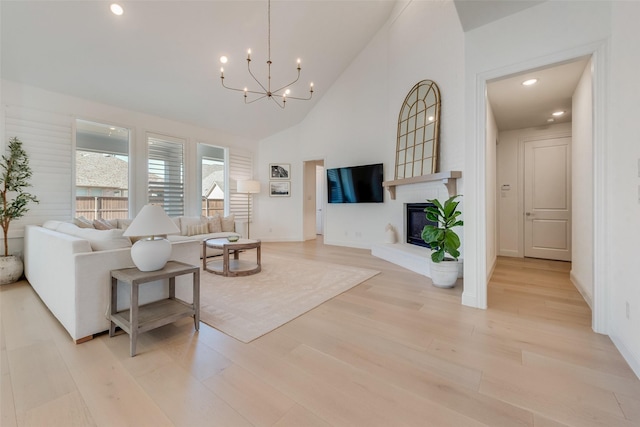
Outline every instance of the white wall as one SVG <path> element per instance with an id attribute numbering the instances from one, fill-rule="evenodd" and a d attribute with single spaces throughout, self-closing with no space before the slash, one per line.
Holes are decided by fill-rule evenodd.
<path id="1" fill-rule="evenodd" d="M 608 212 L 606 250 L 608 254 L 606 276 L 606 283 L 610 288 L 610 336 L 635 371 L 640 377 L 640 268 L 638 243 L 640 239 L 640 202 L 639 198 L 640 176 L 639 166 L 640 156 L 640 141 L 638 137 L 638 129 L 640 82 L 637 78 L 637 71 L 640 67 L 637 43 L 640 38 L 640 30 L 637 19 L 640 14 L 640 4 L 636 2 L 617 2 L 613 5 L 611 49 L 609 116 L 609 135 L 607 148 L 609 185 L 606 190 L 609 195 L 607 202 Z M 630 308 L 628 318 L 626 314 L 627 302 Z"/>
<path id="2" fill-rule="evenodd" d="M 523 164 L 523 152 L 521 144 L 526 140 L 565 136 L 571 136 L 571 123 L 563 123 L 534 128 L 529 128 L 499 132 L 498 139 L 497 185 L 499 190 L 498 207 L 498 214 L 499 220 L 498 229 L 499 233 L 498 248 L 500 256 L 523 257 L 524 237 L 523 204 L 524 177 Z M 487 186 L 488 189 L 496 188 Z M 508 190 L 502 187 L 508 186 Z"/>
<path id="3" fill-rule="evenodd" d="M 465 289 L 463 296 L 463 304 L 484 308 L 487 304 L 486 287 L 486 193 L 487 189 L 485 181 L 486 155 L 484 142 L 486 122 L 485 94 L 486 81 L 589 54 L 605 45 L 611 31 L 611 4 L 607 2 L 579 2 L 549 1 L 465 33 L 465 73 L 466 113 L 464 121 L 466 129 L 465 148 L 465 173 L 472 188 L 467 188 L 465 222 Z"/>
<path id="4" fill-rule="evenodd" d="M 572 97 L 572 170 L 572 259 L 571 280 L 590 306 L 593 307 L 593 252 L 594 244 L 593 231 L 594 227 L 593 214 L 593 117 L 592 74 L 592 64 L 589 60 Z"/>
<path id="5" fill-rule="evenodd" d="M 233 136 L 224 132 L 197 127 L 189 124 L 119 108 L 4 80 L 1 83 L 2 121 L 2 142 L 0 149 L 4 153 L 4 145 L 12 135 L 5 135 L 4 119 L 6 111 L 11 108 L 28 109 L 39 112 L 49 113 L 68 118 L 60 122 L 72 136 L 71 140 L 59 142 L 68 150 L 68 157 L 75 160 L 72 131 L 76 118 L 124 127 L 132 130 L 131 150 L 132 154 L 131 178 L 135 185 L 129 193 L 133 204 L 133 212 L 138 212 L 147 201 L 146 194 L 147 171 L 146 166 L 146 133 L 150 132 L 186 139 L 185 154 L 185 179 L 187 190 L 185 204 L 186 214 L 199 215 L 200 195 L 195 191 L 197 179 L 196 150 L 196 143 L 205 143 L 222 147 L 228 147 L 232 152 L 241 153 L 250 157 L 257 146 L 257 142 Z M 65 200 L 73 200 L 72 183 L 68 187 L 59 190 Z M 21 236 L 16 239 L 10 239 L 10 243 L 16 252 L 22 250 L 22 241 Z M 39 189 L 34 186 L 29 190 L 37 195 Z M 32 165 L 34 175 L 38 173 L 37 165 Z"/>
<path id="6" fill-rule="evenodd" d="M 473 189 L 469 189 L 465 217 L 465 287 L 463 303 L 480 307 L 486 306 L 485 255 L 482 250 L 486 236 L 484 223 L 485 175 L 485 160 L 484 145 L 479 143 L 485 113 L 483 108 L 484 86 L 487 80 L 589 54 L 595 53 L 594 62 L 594 203 L 594 326 L 597 331 L 608 333 L 636 374 L 640 376 L 640 287 L 637 279 L 640 275 L 637 244 L 640 239 L 640 207 L 638 200 L 640 144 L 637 135 L 637 118 L 640 114 L 640 105 L 637 101 L 640 85 L 635 76 L 640 60 L 636 46 L 640 33 L 636 18 L 640 15 L 640 5 L 636 2 L 572 2 L 550 1 L 466 33 L 466 124 L 466 179 L 475 180 Z M 626 316 L 627 302 L 631 312 Z"/>
<path id="7" fill-rule="evenodd" d="M 463 164 L 463 69 L 463 35 L 453 3 L 449 1 L 401 3 L 388 22 L 327 92 L 301 125 L 260 142 L 258 161 L 261 172 L 270 161 L 292 162 L 292 196 L 287 200 L 269 200 L 267 195 L 260 195 L 265 214 L 260 225 L 260 238 L 267 240 L 303 240 L 302 219 L 303 204 L 302 196 L 302 161 L 324 159 L 326 168 L 384 162 L 385 180 L 392 180 L 394 175 L 397 120 L 401 105 L 408 92 L 419 80 L 433 79 L 439 86 L 442 95 L 440 170 L 463 170 Z M 385 241 L 385 227 L 390 222 L 400 233 L 403 228 L 403 204 L 436 197 L 444 200 L 449 196 L 441 182 L 398 187 L 396 200 L 392 201 L 386 191 L 383 204 L 329 204 L 325 206 L 326 226 L 324 236 L 325 243 L 366 248 Z"/>

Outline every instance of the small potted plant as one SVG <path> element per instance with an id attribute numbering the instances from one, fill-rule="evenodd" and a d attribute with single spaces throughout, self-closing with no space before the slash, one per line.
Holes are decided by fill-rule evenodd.
<path id="1" fill-rule="evenodd" d="M 463 221 L 457 218 L 462 214 L 457 209 L 459 202 L 455 200 L 460 196 L 457 195 L 447 199 L 443 205 L 437 199 L 427 200 L 434 206 L 425 207 L 426 219 L 436 225 L 425 225 L 422 232 L 421 237 L 432 248 L 431 261 L 431 278 L 434 286 L 446 288 L 454 287 L 458 274 L 458 262 L 460 242 L 459 236 L 452 229 L 455 227 L 463 225 Z"/>
<path id="2" fill-rule="evenodd" d="M 37 198 L 23 189 L 30 186 L 29 181 L 32 175 L 27 154 L 22 147 L 22 143 L 16 136 L 10 140 L 8 156 L 3 155 L 0 164 L 0 222 L 4 235 L 4 256 L 0 256 L 0 284 L 6 284 L 15 282 L 21 277 L 23 270 L 22 260 L 17 256 L 9 255 L 8 242 L 8 232 L 11 221 L 21 217 L 29 210 L 28 206 L 30 202 L 38 203 Z"/>

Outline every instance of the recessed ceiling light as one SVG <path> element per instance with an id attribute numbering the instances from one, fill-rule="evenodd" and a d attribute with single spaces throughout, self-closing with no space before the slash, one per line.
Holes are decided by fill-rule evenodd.
<path id="1" fill-rule="evenodd" d="M 114 14 L 119 16 L 123 14 L 124 12 L 123 7 L 120 5 L 116 3 L 114 3 L 110 5 L 110 9 L 112 12 Z"/>
<path id="2" fill-rule="evenodd" d="M 565 112 L 566 111 L 555 111 L 557 112 L 553 112 L 552 115 L 556 117 L 562 116 Z"/>
<path id="3" fill-rule="evenodd" d="M 530 79 L 529 79 L 522 82 L 522 85 L 527 86 L 533 85 L 538 82 L 538 79 L 534 78 Z"/>
<path id="4" fill-rule="evenodd" d="M 220 62 L 224 64 L 226 64 L 228 62 L 228 58 L 225 56 L 221 56 L 220 58 Z"/>
<path id="5" fill-rule="evenodd" d="M 547 122 L 553 122 L 556 120 L 553 118 L 549 118 L 548 117 Z"/>

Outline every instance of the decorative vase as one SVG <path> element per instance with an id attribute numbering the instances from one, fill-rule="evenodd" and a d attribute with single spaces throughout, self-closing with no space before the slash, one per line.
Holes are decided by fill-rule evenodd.
<path id="1" fill-rule="evenodd" d="M 397 236 L 394 227 L 390 224 L 389 224 L 385 227 L 386 243 L 393 244 L 397 243 Z"/>
<path id="2" fill-rule="evenodd" d="M 0 256 L 0 285 L 3 285 L 13 283 L 19 280 L 22 275 L 23 271 L 23 263 L 20 257 L 12 255 L 8 256 Z"/>
<path id="3" fill-rule="evenodd" d="M 447 260 L 437 263 L 430 260 L 430 269 L 432 282 L 434 286 L 442 288 L 451 288 L 455 286 L 458 276 L 459 267 L 458 266 L 458 262 L 454 260 Z"/>

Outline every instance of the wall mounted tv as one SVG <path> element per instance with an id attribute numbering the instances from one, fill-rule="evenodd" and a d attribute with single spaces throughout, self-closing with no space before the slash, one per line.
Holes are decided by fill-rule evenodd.
<path id="1" fill-rule="evenodd" d="M 329 203 L 383 203 L 383 163 L 349 167 L 327 169 L 327 190 Z"/>

